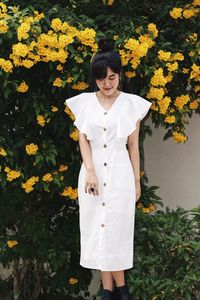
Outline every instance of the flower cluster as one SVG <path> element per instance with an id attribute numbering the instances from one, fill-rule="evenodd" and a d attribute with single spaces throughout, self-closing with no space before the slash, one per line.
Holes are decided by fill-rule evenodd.
<path id="1" fill-rule="evenodd" d="M 70 133 L 70 137 L 75 141 L 78 141 L 79 137 L 78 136 L 78 130 L 76 128 Z"/>
<path id="2" fill-rule="evenodd" d="M 66 104 L 65 102 L 65 107 L 64 112 L 68 115 L 69 115 L 72 120 L 74 121 L 75 120 L 75 116 L 74 115 L 67 105 Z"/>
<path id="3" fill-rule="evenodd" d="M 42 178 L 42 180 L 46 182 L 50 182 L 53 181 L 53 178 L 51 173 L 49 173 L 45 174 Z"/>
<path id="4" fill-rule="evenodd" d="M 1 58 L 0 59 L 0 67 L 1 67 L 3 71 L 8 72 L 12 72 L 13 66 L 12 62 L 8 60 Z"/>
<path id="5" fill-rule="evenodd" d="M 35 155 L 37 153 L 38 149 L 38 148 L 37 144 L 31 143 L 27 145 L 26 144 L 25 150 L 26 148 L 26 153 L 29 155 Z"/>
<path id="6" fill-rule="evenodd" d="M 76 278 L 71 277 L 69 280 L 69 284 L 72 285 L 77 284 L 78 283 L 78 279 Z"/>
<path id="7" fill-rule="evenodd" d="M 76 189 L 74 189 L 71 187 L 66 187 L 65 189 L 64 187 L 64 191 L 61 193 L 61 197 L 62 196 L 68 197 L 73 200 L 77 199 L 78 195 L 78 191 L 77 187 Z"/>
<path id="8" fill-rule="evenodd" d="M 37 118 L 37 122 L 40 126 L 44 127 L 42 126 L 45 126 L 46 121 L 43 115 L 38 115 Z"/>
<path id="9" fill-rule="evenodd" d="M 199 14 L 199 10 L 200 2 L 199 0 L 194 0 L 193 3 L 185 5 L 183 8 L 178 7 L 174 7 L 169 13 L 172 18 L 177 20 L 178 19 L 189 19 L 198 15 Z"/>
<path id="10" fill-rule="evenodd" d="M 27 84 L 26 84 L 24 80 L 18 87 L 17 90 L 18 92 L 25 93 L 28 89 L 29 88 Z"/>
<path id="11" fill-rule="evenodd" d="M 5 157 L 6 155 L 7 157 L 7 152 L 1 147 L 0 148 L 0 155 Z"/>
<path id="12" fill-rule="evenodd" d="M 121 54 L 122 65 L 125 66 L 129 64 L 129 62 L 133 70 L 137 68 L 141 61 L 141 58 L 146 56 L 149 49 L 155 44 L 154 40 L 152 40 L 158 36 L 158 31 L 155 24 L 151 23 L 149 24 L 148 25 L 148 29 L 149 33 L 145 34 L 141 34 L 138 39 L 134 38 L 130 38 L 125 41 L 124 48 L 126 49 L 119 50 L 120 56 Z M 153 34 L 153 39 L 152 38 L 151 34 Z"/>
<path id="13" fill-rule="evenodd" d="M 61 172 L 67 171 L 68 170 L 68 166 L 66 165 L 60 165 L 59 170 Z"/>
<path id="14" fill-rule="evenodd" d="M 90 85 L 84 82 L 80 82 L 80 81 L 77 83 L 72 85 L 72 89 L 79 90 L 86 90 L 88 87 Z"/>
<path id="15" fill-rule="evenodd" d="M 39 177 L 38 176 L 36 177 L 37 176 L 33 176 L 29 178 L 26 182 L 21 184 L 21 187 L 26 191 L 24 192 L 29 193 L 34 190 L 34 187 L 33 187 L 36 183 L 37 182 L 39 181 Z"/>
<path id="16" fill-rule="evenodd" d="M 150 207 L 143 207 L 145 206 L 141 203 L 140 202 L 137 206 L 137 208 L 141 209 L 143 211 L 141 212 L 148 213 L 149 213 L 156 210 L 157 206 L 156 208 L 156 205 L 151 203 L 149 206 Z"/>
<path id="17" fill-rule="evenodd" d="M 18 244 L 19 243 L 15 240 L 8 240 L 7 242 L 7 246 L 10 248 L 12 248 Z"/>
<path id="18" fill-rule="evenodd" d="M 188 103 L 190 99 L 188 95 L 182 95 L 177 97 L 176 98 L 174 104 L 178 109 L 182 110 L 184 105 Z"/>
<path id="19" fill-rule="evenodd" d="M 21 173 L 20 171 L 12 170 L 8 167 L 4 167 L 6 168 L 4 169 L 7 174 L 7 181 L 12 181 L 20 177 Z"/>
<path id="20" fill-rule="evenodd" d="M 176 144 L 177 143 L 185 143 L 187 140 L 187 136 L 184 134 L 180 132 L 174 131 L 173 134 L 173 138 Z"/>

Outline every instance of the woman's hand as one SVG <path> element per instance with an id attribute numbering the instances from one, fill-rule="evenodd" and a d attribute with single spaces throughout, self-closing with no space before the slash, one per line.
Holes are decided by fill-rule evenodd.
<path id="1" fill-rule="evenodd" d="M 135 180 L 136 195 L 136 202 L 140 199 L 141 193 L 141 189 L 140 180 Z"/>
<path id="2" fill-rule="evenodd" d="M 99 195 L 98 180 L 94 170 L 86 170 L 85 185 L 85 193 L 89 192 L 90 195 L 92 193 L 94 195 Z M 91 189 L 92 187 L 94 190 L 93 192 Z"/>

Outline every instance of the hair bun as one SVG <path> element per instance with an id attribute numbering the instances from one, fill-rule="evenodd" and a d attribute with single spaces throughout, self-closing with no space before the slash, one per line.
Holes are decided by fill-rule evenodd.
<path id="1" fill-rule="evenodd" d="M 99 52 L 103 53 L 104 52 L 108 52 L 114 50 L 113 40 L 111 38 L 105 37 L 103 38 L 101 38 L 98 42 L 98 44 Z"/>

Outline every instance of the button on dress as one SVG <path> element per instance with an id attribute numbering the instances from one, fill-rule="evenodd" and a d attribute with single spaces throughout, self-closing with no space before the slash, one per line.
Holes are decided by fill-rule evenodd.
<path id="1" fill-rule="evenodd" d="M 99 190 L 99 196 L 85 193 L 85 181 L 86 169 L 83 161 L 81 165 L 78 178 L 78 194 L 79 214 L 80 236 L 80 265 L 86 268 L 96 269 L 103 271 L 117 271 L 133 268 L 134 246 L 134 235 L 135 209 L 136 197 L 134 172 L 126 146 L 128 137 L 136 128 L 136 123 L 139 119 L 142 120 L 150 109 L 151 103 L 138 95 L 122 92 L 107 111 L 100 103 L 95 92 L 84 92 L 66 100 L 66 104 L 73 113 L 75 117 L 74 125 L 86 136 L 91 148 L 92 158 L 98 182 Z"/>

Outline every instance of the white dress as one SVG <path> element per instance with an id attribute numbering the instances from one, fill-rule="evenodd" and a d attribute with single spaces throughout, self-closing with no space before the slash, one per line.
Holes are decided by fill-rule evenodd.
<path id="1" fill-rule="evenodd" d="M 86 169 L 83 161 L 80 170 L 78 180 L 79 226 L 80 224 L 80 265 L 86 268 L 102 270 L 103 271 L 115 271 L 128 269 L 133 267 L 134 241 L 135 205 L 136 200 L 135 189 L 135 181 L 134 172 L 126 146 L 128 137 L 136 128 L 136 123 L 138 119 L 143 119 L 150 108 L 151 103 L 138 95 L 122 92 L 120 94 L 112 105 L 110 109 L 105 110 L 98 100 L 95 92 L 85 92 L 67 99 L 66 103 L 75 116 L 74 124 L 81 132 L 86 134 L 91 147 L 92 158 L 99 185 L 99 196 L 95 196 L 84 191 Z"/>

